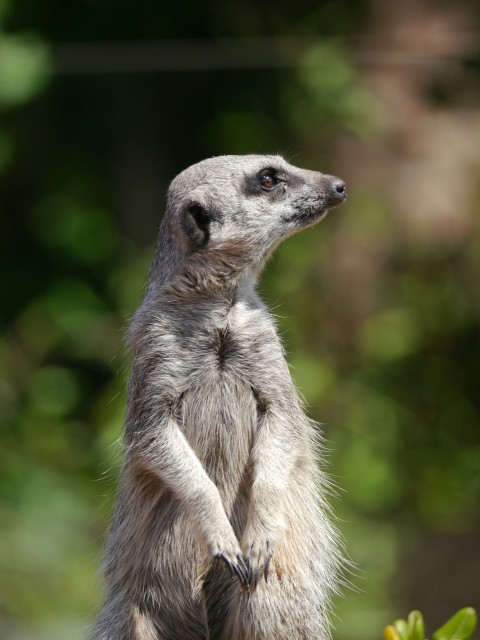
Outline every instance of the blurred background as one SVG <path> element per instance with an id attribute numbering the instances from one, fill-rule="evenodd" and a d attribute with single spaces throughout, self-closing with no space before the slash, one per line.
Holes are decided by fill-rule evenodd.
<path id="1" fill-rule="evenodd" d="M 329 470 L 340 490 L 331 501 L 357 570 L 351 580 L 356 590 L 346 590 L 335 606 L 335 640 L 379 639 L 384 625 L 415 607 L 424 611 L 428 634 L 461 606 L 480 606 L 480 17 L 478 2 L 345 0 L 250 3 L 239 1 L 72 0 L 68 2 L 0 0 L 0 231 L 1 325 L 0 348 L 1 457 L 0 472 L 0 636 L 6 640 L 84 638 L 100 604 L 99 557 L 117 480 L 128 361 L 122 334 L 141 298 L 169 181 L 187 165 L 214 154 L 281 152 L 294 164 L 339 175 L 348 183 L 349 201 L 316 228 L 287 240 L 267 267 L 260 289 L 277 316 L 294 377 L 313 417 L 324 424 Z"/>

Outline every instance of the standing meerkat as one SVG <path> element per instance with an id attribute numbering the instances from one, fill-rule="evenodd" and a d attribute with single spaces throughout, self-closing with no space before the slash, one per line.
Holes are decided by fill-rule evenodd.
<path id="1" fill-rule="evenodd" d="M 247 155 L 210 158 L 186 169 L 172 181 L 145 298 L 134 317 L 130 335 L 133 358 L 124 435 L 125 455 L 115 511 L 105 551 L 106 602 L 91 636 L 92 640 L 324 640 L 329 637 L 327 613 L 330 596 L 335 587 L 339 558 L 325 500 L 325 481 L 316 461 L 317 430 L 302 410 L 272 318 L 254 291 L 256 280 L 271 252 L 288 236 L 316 223 L 345 198 L 345 183 L 336 177 L 296 168 L 277 155 Z"/>

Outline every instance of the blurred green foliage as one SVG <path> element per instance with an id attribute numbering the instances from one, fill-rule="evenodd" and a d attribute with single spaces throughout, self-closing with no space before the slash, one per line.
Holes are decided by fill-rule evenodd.
<path id="1" fill-rule="evenodd" d="M 31 98 L 43 87 L 51 71 L 51 65 L 48 54 L 48 49 L 42 41 L 37 39 L 0 34 L 0 105 L 7 106 L 13 106 L 18 105 Z"/>
<path id="2" fill-rule="evenodd" d="M 467 640 L 473 635 L 477 622 L 477 616 L 475 610 L 469 606 L 460 610 L 436 631 L 433 634 L 434 640 Z M 393 624 L 386 627 L 384 633 L 384 640 L 425 640 L 425 628 L 422 614 L 418 611 L 411 611 L 407 620 L 399 619 L 395 620 Z"/>
<path id="3" fill-rule="evenodd" d="M 368 29 L 368 3 L 302 1 L 277 12 L 228 3 L 213 8 L 188 1 L 184 8 L 144 0 L 140 5 L 78 1 L 64 8 L 54 3 L 0 3 L 0 207 L 1 277 L 0 398 L 2 419 L 0 481 L 0 635 L 7 639 L 84 637 L 101 598 L 97 575 L 100 550 L 112 503 L 118 469 L 128 361 L 122 333 L 141 298 L 168 180 L 190 163 L 212 154 L 281 151 L 294 163 L 339 174 L 351 185 L 348 203 L 319 226 L 284 242 L 268 267 L 260 287 L 277 318 L 294 378 L 313 416 L 324 424 L 329 470 L 340 490 L 332 502 L 358 574 L 350 577 L 357 589 L 337 602 L 336 638 L 362 640 L 374 636 L 399 606 L 419 606 L 438 624 L 446 606 L 459 606 L 467 599 L 479 607 L 480 457 L 480 297 L 478 288 L 480 236 L 478 197 L 469 203 L 472 225 L 463 243 L 449 247 L 404 233 L 388 191 L 379 189 L 376 174 L 369 182 L 343 151 L 365 141 L 365 154 L 376 144 L 393 155 L 398 133 L 387 139 L 379 101 L 340 36 Z M 274 34 L 318 36 L 318 43 L 305 46 L 293 69 L 259 69 L 151 74 L 60 74 L 68 43 Z M 398 174 L 388 173 L 386 181 L 393 187 Z"/>

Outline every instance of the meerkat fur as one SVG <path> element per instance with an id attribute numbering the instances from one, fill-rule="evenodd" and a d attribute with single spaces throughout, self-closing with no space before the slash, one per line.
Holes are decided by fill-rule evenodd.
<path id="1" fill-rule="evenodd" d="M 277 155 L 216 156 L 189 167 L 173 180 L 168 192 L 166 212 L 160 227 L 157 249 L 144 300 L 132 320 L 130 335 L 132 362 L 124 436 L 124 460 L 113 519 L 105 549 L 103 569 L 106 585 L 106 601 L 91 635 L 92 640 L 325 640 L 329 639 L 329 600 L 336 588 L 339 559 L 335 530 L 329 522 L 325 478 L 318 465 L 319 443 L 318 429 L 304 414 L 290 375 L 273 318 L 255 292 L 256 280 L 270 254 L 283 239 L 317 222 L 345 198 L 345 184 L 335 177 L 294 167 Z"/>

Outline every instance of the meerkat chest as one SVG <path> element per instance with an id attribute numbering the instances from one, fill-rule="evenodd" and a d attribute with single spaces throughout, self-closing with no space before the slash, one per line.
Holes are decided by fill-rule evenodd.
<path id="1" fill-rule="evenodd" d="M 220 373 L 195 380 L 183 397 L 181 412 L 181 425 L 185 436 L 212 479 L 219 485 L 232 482 L 234 487 L 240 479 L 247 465 L 257 427 L 257 410 L 256 401 L 251 388 L 239 379 Z"/>
<path id="2" fill-rule="evenodd" d="M 258 424 L 258 408 L 253 382 L 255 371 L 259 366 L 257 355 L 254 350 L 255 342 L 266 328 L 262 322 L 260 312 L 237 304 L 225 321 L 212 326 L 203 344 L 199 346 L 196 370 L 182 399 L 182 429 L 190 444 L 214 481 L 220 485 L 233 482 L 232 489 L 245 473 Z M 265 332 L 264 340 L 268 338 Z"/>

